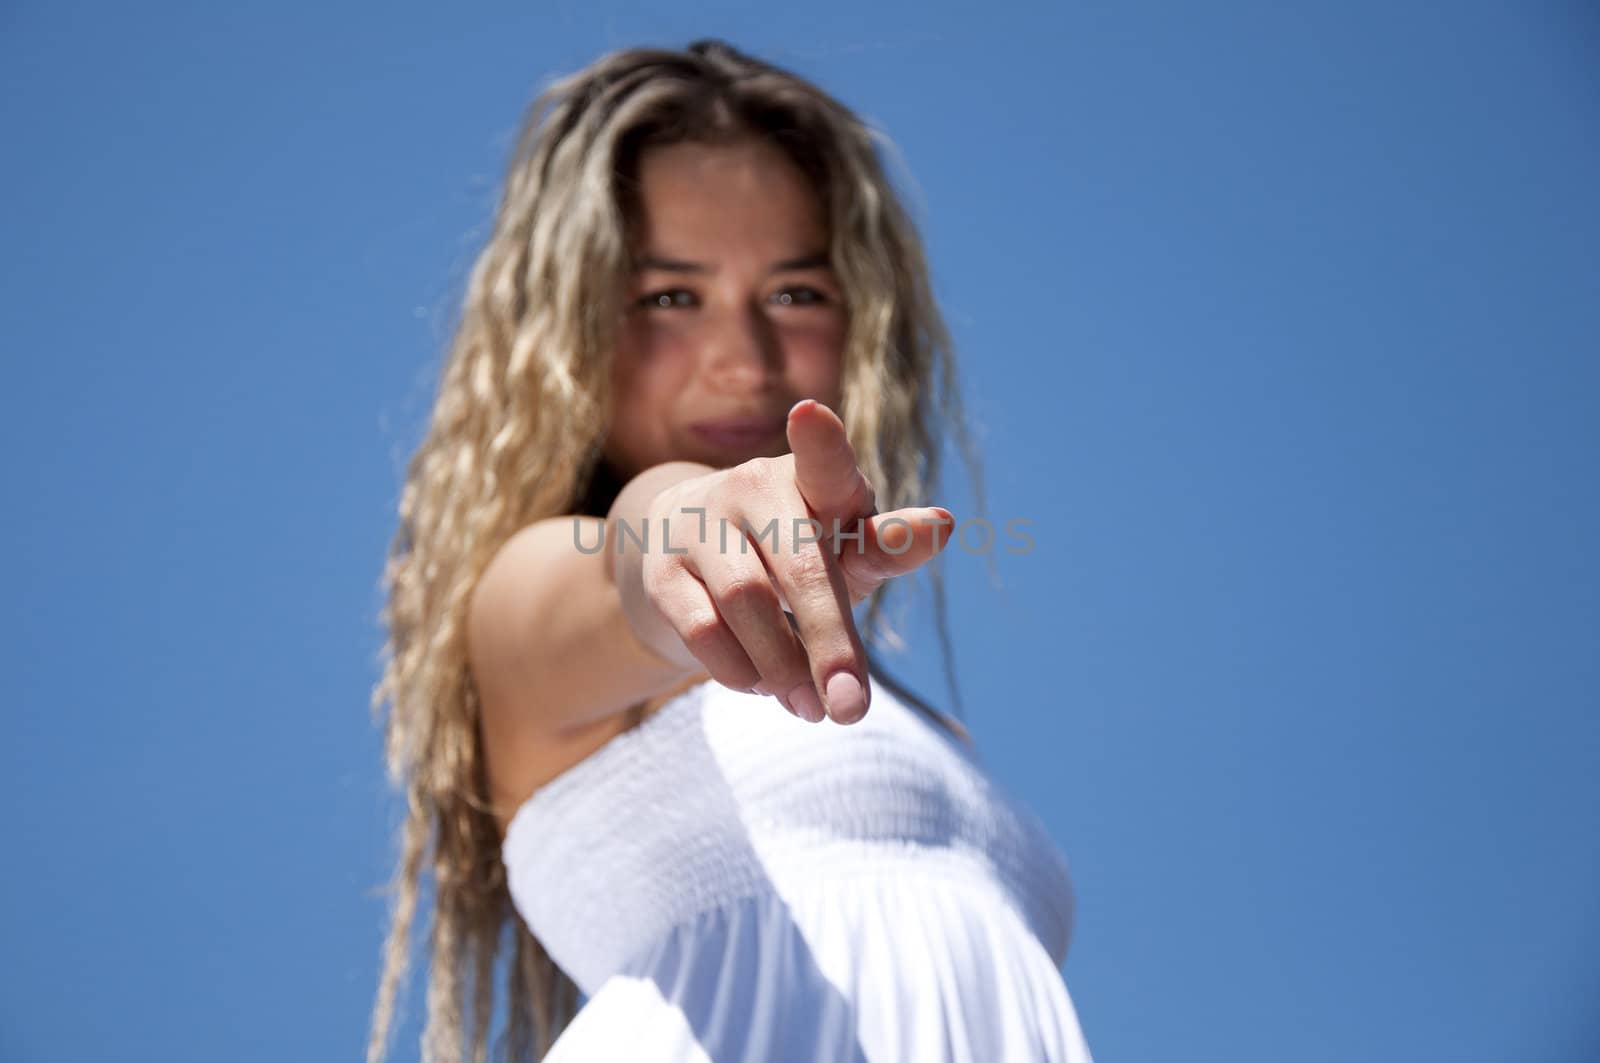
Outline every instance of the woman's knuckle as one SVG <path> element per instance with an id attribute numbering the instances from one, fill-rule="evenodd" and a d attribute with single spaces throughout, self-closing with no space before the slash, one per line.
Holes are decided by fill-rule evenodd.
<path id="1" fill-rule="evenodd" d="M 696 653 L 708 650 L 720 643 L 723 625 L 721 619 L 714 614 L 698 613 L 683 619 L 679 634 L 687 646 Z"/>
<path id="2" fill-rule="evenodd" d="M 745 605 L 774 597 L 767 577 L 748 573 L 740 573 L 731 577 L 721 586 L 719 595 L 722 599 L 738 605 Z"/>
<path id="3" fill-rule="evenodd" d="M 766 459 L 756 458 L 742 463 L 730 469 L 727 479 L 728 486 L 742 495 L 762 489 L 770 482 L 770 472 Z"/>
<path id="4" fill-rule="evenodd" d="M 809 587 L 828 582 L 828 563 L 819 550 L 811 545 L 795 552 L 785 560 L 790 579 L 799 585 Z"/>
<path id="5" fill-rule="evenodd" d="M 647 596 L 656 601 L 660 601 L 665 597 L 669 584 L 668 572 L 665 566 L 651 562 L 647 559 L 640 569 L 640 583 Z"/>

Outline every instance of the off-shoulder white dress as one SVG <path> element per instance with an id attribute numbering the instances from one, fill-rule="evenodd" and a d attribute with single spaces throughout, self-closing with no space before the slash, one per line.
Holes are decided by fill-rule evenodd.
<path id="1" fill-rule="evenodd" d="M 856 725 L 806 724 L 771 700 L 707 682 L 680 694 L 535 793 L 509 822 L 502 853 L 514 902 L 530 928 L 588 999 L 546 1058 L 552 1062 L 765 1063 L 772 1061 L 971 1061 L 1091 1061 L 1061 969 L 1072 930 L 1074 899 L 1066 861 L 1036 817 L 1004 793 L 983 771 L 974 753 L 874 679 L 870 713 Z"/>

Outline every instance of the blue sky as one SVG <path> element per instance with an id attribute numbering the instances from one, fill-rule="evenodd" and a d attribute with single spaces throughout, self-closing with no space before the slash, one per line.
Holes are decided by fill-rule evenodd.
<path id="1" fill-rule="evenodd" d="M 376 975 L 397 800 L 387 791 L 366 699 L 377 674 L 379 579 L 406 458 L 420 435 L 460 284 L 485 231 L 510 138 L 537 86 L 615 47 L 716 35 L 814 78 L 894 137 L 982 436 L 993 518 L 1032 520 L 1028 555 L 946 553 L 965 715 L 996 778 L 1044 816 L 1075 872 L 1080 917 L 1064 973 L 1101 1060 L 1579 1060 L 1600 1051 L 1600 774 L 1596 334 L 1600 334 L 1600 18 L 1579 2 L 956 5 L 627 5 L 561 0 L 537 5 L 10 3 L 0 15 L 0 228 L 4 393 L 5 721 L 0 788 L 12 813 L 0 889 L 0 1060 L 351 1059 L 362 1049 Z M 932 628 L 912 621 L 913 652 L 894 669 L 946 704 Z M 423 1000 L 416 980 L 396 1059 L 414 1059 Z M 930 503 L 971 514 L 960 477 Z"/>

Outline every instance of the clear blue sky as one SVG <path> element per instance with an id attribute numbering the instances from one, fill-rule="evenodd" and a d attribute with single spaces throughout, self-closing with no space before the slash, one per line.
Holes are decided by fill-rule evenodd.
<path id="1" fill-rule="evenodd" d="M 397 800 L 387 791 L 366 699 L 376 677 L 378 582 L 405 459 L 420 436 L 460 282 L 484 233 L 511 134 L 538 84 L 613 47 L 717 35 L 813 77 L 896 138 L 984 442 L 994 519 L 1031 519 L 1031 554 L 946 554 L 966 715 L 995 776 L 1042 813 L 1076 874 L 1080 921 L 1064 971 L 1100 1060 L 1584 1060 L 1600 1053 L 1600 573 L 1596 419 L 1600 402 L 1600 16 L 1580 2 L 927 5 L 610 4 L 563 0 L 537 4 L 7 4 L 0 14 L 0 340 L 4 345 L 5 730 L 0 768 L 8 825 L 0 884 L 0 1060 L 357 1059 L 375 985 Z M 936 645 L 920 622 L 901 673 L 944 703 Z M 420 979 L 397 1058 L 416 1058 Z M 931 502 L 971 513 L 960 480 Z"/>

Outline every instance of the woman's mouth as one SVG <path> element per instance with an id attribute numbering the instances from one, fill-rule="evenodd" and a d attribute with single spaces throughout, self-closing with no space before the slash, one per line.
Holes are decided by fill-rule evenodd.
<path id="1" fill-rule="evenodd" d="M 769 417 L 743 417 L 697 423 L 691 426 L 691 430 L 699 439 L 720 450 L 734 450 L 751 448 L 767 442 L 786 429 L 786 419 Z"/>

